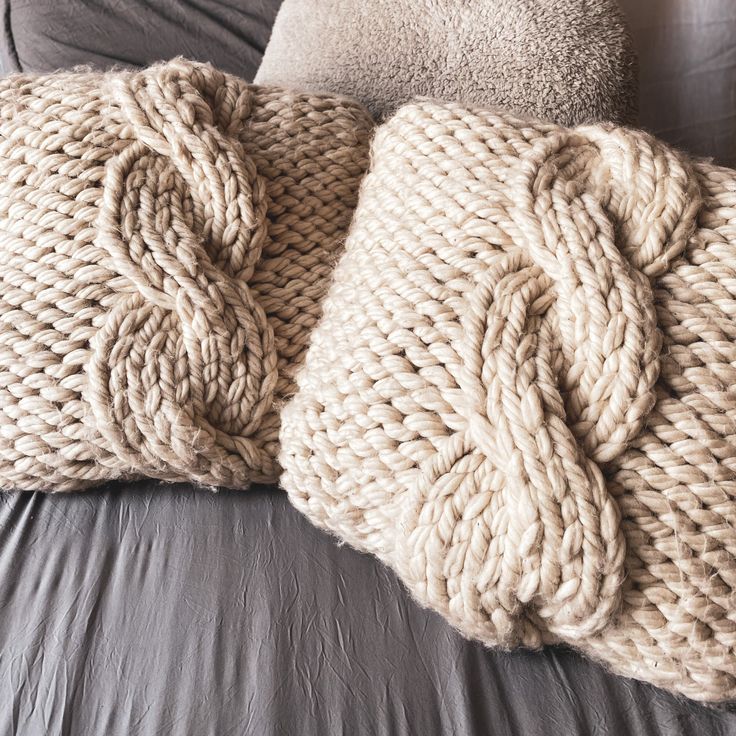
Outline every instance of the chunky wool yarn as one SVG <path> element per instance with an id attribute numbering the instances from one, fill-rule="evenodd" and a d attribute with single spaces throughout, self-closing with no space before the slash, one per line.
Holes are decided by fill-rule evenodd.
<path id="1" fill-rule="evenodd" d="M 292 391 L 292 368 L 299 362 L 357 199 L 358 186 L 367 164 L 367 142 L 373 126 L 366 110 L 349 100 L 253 86 L 206 65 L 177 60 L 139 72 L 19 75 L 0 80 L 0 487 L 17 489 L 74 490 L 112 479 L 146 476 L 236 487 L 277 478 L 278 402 Z"/>
<path id="2" fill-rule="evenodd" d="M 569 643 L 622 673 L 707 702 L 736 698 L 736 172 L 685 158 L 642 132 L 600 125 L 564 128 L 428 100 L 405 106 L 378 131 L 348 240 L 297 382 L 298 392 L 282 413 L 282 482 L 295 506 L 317 524 L 393 566 L 419 601 L 441 613 L 465 635 L 502 647 Z"/>

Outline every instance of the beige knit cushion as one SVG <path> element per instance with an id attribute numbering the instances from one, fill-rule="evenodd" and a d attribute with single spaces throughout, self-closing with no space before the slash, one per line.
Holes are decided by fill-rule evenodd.
<path id="1" fill-rule="evenodd" d="M 643 133 L 601 125 L 568 129 L 450 104 L 420 102 L 404 107 L 377 134 L 347 245 L 297 381 L 299 391 L 282 413 L 282 482 L 295 506 L 316 523 L 394 567 L 419 601 L 439 611 L 464 634 L 502 647 L 566 642 L 605 662 L 615 671 L 709 702 L 736 697 L 736 171 L 690 161 Z"/>
<path id="2" fill-rule="evenodd" d="M 373 124 L 361 106 L 348 100 L 252 86 L 211 67 L 179 60 L 138 73 L 70 73 L 12 76 L 0 81 L 0 487 L 70 491 L 110 479 L 142 476 L 239 487 L 277 477 L 278 402 L 292 391 L 292 369 L 300 360 L 356 200 L 359 181 L 367 165 L 367 142 Z"/>

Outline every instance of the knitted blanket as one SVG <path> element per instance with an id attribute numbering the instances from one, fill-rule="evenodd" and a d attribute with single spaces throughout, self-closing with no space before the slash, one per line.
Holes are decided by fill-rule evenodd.
<path id="1" fill-rule="evenodd" d="M 428 100 L 406 106 L 378 131 L 347 245 L 297 381 L 298 393 L 282 412 L 282 482 L 295 505 L 315 523 L 393 566 L 420 603 L 437 610 L 465 635 L 502 648 L 568 642 L 619 672 L 704 701 L 723 701 L 736 696 L 736 172 L 684 157 L 643 133 L 599 124 L 569 129 Z"/>
<path id="2" fill-rule="evenodd" d="M 418 96 L 457 100 L 469 105 L 492 106 L 569 125 L 600 119 L 630 124 L 636 121 L 638 84 L 636 57 L 623 14 L 614 0 L 283 0 L 255 82 L 263 84 L 277 84 L 302 90 L 338 92 L 359 98 L 378 119 Z"/>
<path id="3" fill-rule="evenodd" d="M 348 100 L 253 86 L 206 65 L 179 60 L 137 73 L 70 73 L 10 76 L 0 82 L 0 488 L 74 490 L 111 479 L 143 476 L 237 487 L 277 478 L 278 402 L 292 391 L 292 369 L 299 362 L 357 198 L 358 184 L 367 165 L 367 142 L 373 126 L 366 110 Z"/>

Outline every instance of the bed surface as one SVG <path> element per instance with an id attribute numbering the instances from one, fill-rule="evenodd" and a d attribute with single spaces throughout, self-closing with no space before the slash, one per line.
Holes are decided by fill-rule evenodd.
<path id="1" fill-rule="evenodd" d="M 4 498 L 0 508 L 0 734 L 110 736 L 281 734 L 307 736 L 374 734 L 379 735 L 587 736 L 668 735 L 717 736 L 736 733 L 736 717 L 686 703 L 650 686 L 610 675 L 597 665 L 569 651 L 495 653 L 462 639 L 441 618 L 414 605 L 391 572 L 371 558 L 336 544 L 311 526 L 273 489 L 211 494 L 181 486 L 165 489 L 143 482 L 133 489 L 113 488 L 65 497 L 32 494 Z"/>
<path id="2" fill-rule="evenodd" d="M 275 488 L 213 494 L 182 485 L 165 487 L 151 482 L 64 496 L 0 495 L 0 734 L 91 736 L 326 734 L 480 734 L 497 736 L 678 735 L 736 736 L 736 714 L 695 705 L 646 685 L 610 675 L 602 667 L 564 649 L 515 653 L 491 652 L 460 637 L 436 615 L 418 608 L 387 568 L 311 527 Z M 142 64 L 178 54 L 211 61 L 248 79 L 254 76 L 279 0 L 1 0 L 4 35 L 0 57 L 1 70 L 47 70 L 78 65 Z M 730 0 L 623 0 L 640 53 L 642 124 L 683 149 L 736 165 L 736 5 Z"/>

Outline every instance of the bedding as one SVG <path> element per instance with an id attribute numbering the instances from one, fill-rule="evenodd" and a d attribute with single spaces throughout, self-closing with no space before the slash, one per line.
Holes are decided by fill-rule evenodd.
<path id="1" fill-rule="evenodd" d="M 464 640 L 436 614 L 418 607 L 387 568 L 314 529 L 289 503 L 285 493 L 268 488 L 210 494 L 185 485 L 163 486 L 151 480 L 62 495 L 36 493 L 0 495 L 0 734 L 34 736 L 285 734 L 491 734 L 495 736 L 588 736 L 592 733 L 643 736 L 734 736 L 736 715 L 689 703 L 654 687 L 615 676 L 563 646 L 537 652 L 489 653 L 482 645 Z M 181 53 L 252 80 L 278 4 L 253 0 L 162 0 L 158 3 L 67 0 L 5 0 L 2 69 L 47 72 L 81 63 L 143 65 Z M 724 43 L 736 32 L 731 0 L 709 0 L 694 14 L 692 0 L 624 1 L 642 62 L 642 124 L 724 164 L 733 153 L 733 138 L 706 132 L 732 130 L 736 111 L 728 94 L 736 69 Z M 696 101 L 676 92 L 681 59 L 688 59 L 686 84 L 700 93 Z"/>
<path id="2" fill-rule="evenodd" d="M 378 119 L 388 116 L 400 105 L 418 96 L 457 101 L 470 105 L 498 106 L 507 110 L 568 125 L 599 119 L 635 124 L 637 93 L 636 61 L 630 36 L 614 0 L 422 0 L 284 0 L 255 80 L 259 83 L 278 84 L 308 90 L 347 94 L 361 100 Z"/>
<path id="3" fill-rule="evenodd" d="M 592 736 L 733 736 L 736 716 L 688 703 L 651 686 L 611 675 L 598 665 L 562 647 L 538 652 L 489 653 L 482 645 L 466 641 L 438 616 L 414 604 L 394 575 L 371 557 L 337 544 L 290 506 L 285 494 L 265 488 L 209 494 L 181 485 L 163 488 L 151 480 L 66 495 L 22 494 L 0 498 L 0 733 L 4 736 L 166 736 L 279 735 L 474 736 Z"/>
<path id="4" fill-rule="evenodd" d="M 601 123 L 568 128 L 456 103 L 418 101 L 404 106 L 376 131 L 351 229 L 298 377 L 296 396 L 281 410 L 281 482 L 296 507 L 321 528 L 392 566 L 419 602 L 439 612 L 464 635 L 504 649 L 565 642 L 622 673 L 706 702 L 736 700 L 736 471 L 736 298 L 731 288 L 736 278 L 736 171 L 690 160 L 643 132 Z"/>
<path id="5" fill-rule="evenodd" d="M 114 65 L 140 67 L 178 56 L 211 63 L 224 71 L 252 81 L 259 65 L 281 0 L 93 0 L 0 0 L 4 42 L 0 51 L 0 62 L 4 71 L 47 72 L 83 65 L 105 70 Z"/>
<path id="6" fill-rule="evenodd" d="M 109 480 L 146 477 L 244 489 L 253 481 L 276 482 L 279 406 L 293 391 L 292 373 L 300 363 L 354 210 L 359 185 L 367 165 L 367 144 L 374 125 L 368 113 L 354 100 L 253 85 L 206 64 L 177 59 L 138 71 L 13 74 L 0 81 L 0 415 L 0 488 L 57 491 L 77 490 Z"/>

